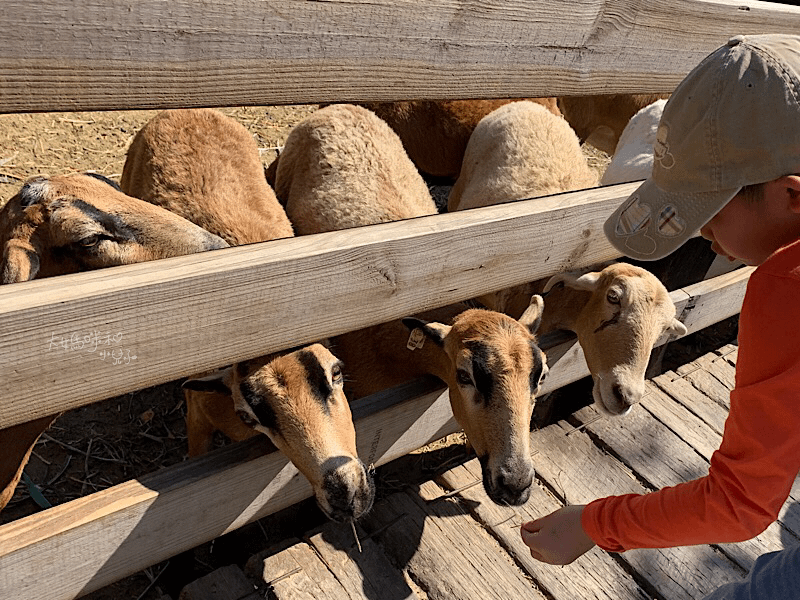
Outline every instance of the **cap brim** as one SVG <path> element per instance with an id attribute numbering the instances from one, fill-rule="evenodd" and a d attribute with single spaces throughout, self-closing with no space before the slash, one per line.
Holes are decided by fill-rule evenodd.
<path id="1" fill-rule="evenodd" d="M 609 217 L 604 226 L 605 234 L 614 247 L 629 257 L 641 260 L 657 260 L 671 253 L 689 239 L 738 193 L 741 188 L 708 192 L 668 192 L 659 187 L 649 178 Z"/>

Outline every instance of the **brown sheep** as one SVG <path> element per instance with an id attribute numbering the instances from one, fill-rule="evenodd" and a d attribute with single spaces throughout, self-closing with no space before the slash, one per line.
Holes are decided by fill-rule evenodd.
<path id="1" fill-rule="evenodd" d="M 613 155 L 622 132 L 629 121 L 638 111 L 659 99 L 668 98 L 670 94 L 618 94 L 614 95 L 566 96 L 558 98 L 558 106 L 563 116 L 575 131 L 581 143 L 586 142 L 609 155 Z"/>
<path id="2" fill-rule="evenodd" d="M 534 335 L 542 306 L 540 297 L 535 298 L 527 314 L 518 321 L 500 313 L 483 310 L 468 310 L 466 305 L 455 305 L 402 321 L 394 321 L 338 336 L 331 340 L 335 353 L 345 361 L 348 369 L 347 394 L 362 396 L 426 373 L 440 377 L 449 387 L 452 410 L 483 463 L 485 490 L 498 503 L 520 504 L 528 498 L 533 477 L 529 443 L 529 427 L 534 398 L 547 367 Z M 291 132 L 278 165 L 276 186 L 279 198 L 287 201 L 287 210 L 298 233 L 315 233 L 432 214 L 435 210 L 430 195 L 396 135 L 368 109 L 348 105 L 331 105 L 314 113 Z M 408 350 L 409 328 L 419 331 L 418 351 Z"/>
<path id="3" fill-rule="evenodd" d="M 317 344 L 291 352 L 284 352 L 239 363 L 212 375 L 191 377 L 183 386 L 187 405 L 187 433 L 191 457 L 211 449 L 213 431 L 220 430 L 235 442 L 252 436 L 257 431 L 267 435 L 310 480 L 320 507 L 332 519 L 356 518 L 371 506 L 374 491 L 371 478 L 356 453 L 354 425 L 341 388 L 331 377 L 332 369 L 341 370 L 335 357 L 324 347 Z M 236 245 L 266 241 L 294 235 L 290 221 L 266 181 L 255 141 L 241 124 L 217 111 L 209 109 L 165 110 L 147 123 L 132 141 L 122 173 L 122 188 L 128 193 L 178 213 Z M 252 382 L 253 392 L 242 393 L 243 382 Z M 323 388 L 330 391 L 322 401 L 315 400 Z M 325 409 L 328 404 L 339 406 L 335 412 Z M 275 376 L 276 370 L 288 375 Z M 280 421 L 284 427 L 271 426 Z M 330 431 L 340 431 L 332 438 Z"/>
<path id="4" fill-rule="evenodd" d="M 232 246 L 293 236 L 292 226 L 265 179 L 256 143 L 247 130 L 233 119 L 211 108 L 162 111 L 148 122 L 137 134 L 129 147 L 121 178 L 121 188 L 126 193 L 171 211 L 222 237 Z"/>
<path id="5" fill-rule="evenodd" d="M 0 247 L 2 251 L 2 283 L 6 284 L 106 267 L 140 262 L 227 247 L 223 240 L 173 213 L 125 195 L 108 182 L 89 175 L 65 175 L 48 178 L 38 177 L 25 183 L 22 188 L 0 211 Z M 36 441 L 59 415 L 50 415 L 32 421 L 0 430 L 0 445 L 3 449 L 0 465 L 0 510 L 9 502 Z"/>

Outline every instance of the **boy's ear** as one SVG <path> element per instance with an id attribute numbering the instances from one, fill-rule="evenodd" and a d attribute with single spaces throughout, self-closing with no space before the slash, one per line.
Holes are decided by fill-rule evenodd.
<path id="1" fill-rule="evenodd" d="M 789 207 L 792 212 L 796 213 L 800 213 L 800 175 L 787 175 L 782 178 L 789 200 Z"/>

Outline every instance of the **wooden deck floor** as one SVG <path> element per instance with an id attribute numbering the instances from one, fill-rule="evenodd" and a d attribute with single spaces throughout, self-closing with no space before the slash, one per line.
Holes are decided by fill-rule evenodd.
<path id="1" fill-rule="evenodd" d="M 576 413 L 570 423 L 559 422 L 531 434 L 537 478 L 530 500 L 522 507 L 500 507 L 489 500 L 482 489 L 478 460 L 456 466 L 436 479 L 381 500 L 357 525 L 361 548 L 360 553 L 350 526 L 330 523 L 299 540 L 289 540 L 252 558 L 246 570 L 251 577 L 261 576 L 277 599 L 350 599 L 387 600 L 410 598 L 445 600 L 534 599 L 569 600 L 595 598 L 619 600 L 653 598 L 676 600 L 700 598 L 721 584 L 742 578 L 760 553 L 799 543 L 800 534 L 800 484 L 796 484 L 779 520 L 759 537 L 746 543 L 657 550 L 636 550 L 614 556 L 596 548 L 569 566 L 553 567 L 532 560 L 517 531 L 521 522 L 543 515 L 566 503 L 584 503 L 604 495 L 653 490 L 700 476 L 707 471 L 709 457 L 720 441 L 734 375 L 736 346 L 728 346 L 648 382 L 648 393 L 639 405 L 624 418 L 603 418 L 591 407 Z M 264 597 L 248 593 L 235 598 Z"/>

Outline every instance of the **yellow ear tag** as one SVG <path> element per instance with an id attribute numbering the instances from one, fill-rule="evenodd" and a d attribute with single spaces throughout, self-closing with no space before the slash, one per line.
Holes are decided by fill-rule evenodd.
<path id="1" fill-rule="evenodd" d="M 412 351 L 418 348 L 422 348 L 425 340 L 425 336 L 423 332 L 420 328 L 414 328 L 411 333 L 407 343 L 407 349 Z"/>

